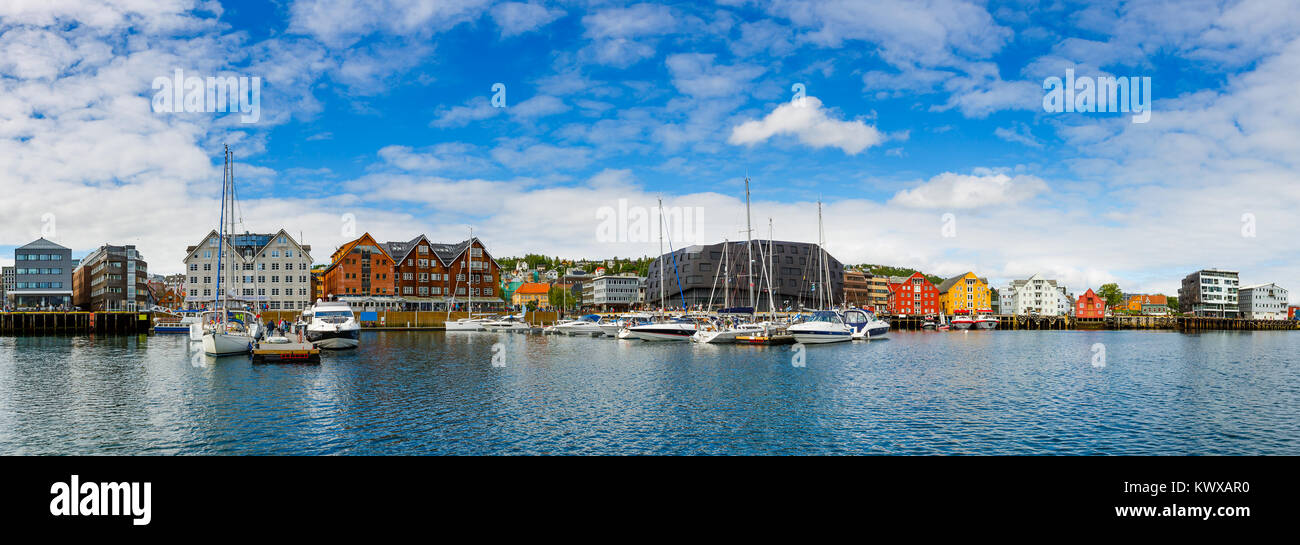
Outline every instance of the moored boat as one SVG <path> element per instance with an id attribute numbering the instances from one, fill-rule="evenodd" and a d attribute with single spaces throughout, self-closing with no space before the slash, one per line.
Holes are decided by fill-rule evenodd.
<path id="1" fill-rule="evenodd" d="M 815 311 L 807 321 L 791 325 L 787 330 L 793 337 L 796 342 L 806 344 L 817 344 L 848 341 L 852 339 L 853 329 L 843 321 L 838 312 L 834 311 L 824 310 L 822 311 Z"/>
<path id="2" fill-rule="evenodd" d="M 361 327 L 349 305 L 345 302 L 320 300 L 312 308 L 312 317 L 306 328 L 306 339 L 314 345 L 326 349 L 347 349 L 359 347 L 359 343 Z"/>

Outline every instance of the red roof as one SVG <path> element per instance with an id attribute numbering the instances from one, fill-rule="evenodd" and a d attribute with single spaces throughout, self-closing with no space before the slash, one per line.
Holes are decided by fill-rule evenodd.
<path id="1" fill-rule="evenodd" d="M 516 294 L 527 295 L 543 295 L 549 293 L 550 285 L 543 283 L 523 283 L 512 293 Z"/>

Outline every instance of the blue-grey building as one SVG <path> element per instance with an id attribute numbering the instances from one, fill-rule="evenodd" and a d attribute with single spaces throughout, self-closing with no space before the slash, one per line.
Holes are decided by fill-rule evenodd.
<path id="1" fill-rule="evenodd" d="M 77 263 L 72 260 L 70 249 L 42 238 L 15 249 L 14 281 L 12 290 L 6 293 L 7 303 L 17 309 L 71 308 L 73 294 L 72 273 Z"/>

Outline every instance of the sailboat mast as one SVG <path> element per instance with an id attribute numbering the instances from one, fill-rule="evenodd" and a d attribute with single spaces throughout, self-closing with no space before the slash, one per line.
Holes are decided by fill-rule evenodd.
<path id="1" fill-rule="evenodd" d="M 769 313 L 772 319 L 775 320 L 774 287 L 774 281 L 773 279 L 776 274 L 773 253 L 774 248 L 773 243 L 773 232 L 772 219 L 769 217 L 769 232 L 768 255 L 769 262 L 768 273 L 769 309 Z"/>
<path id="2" fill-rule="evenodd" d="M 469 240 L 467 249 L 469 266 L 468 279 L 469 279 L 467 295 L 469 301 L 467 317 L 472 318 L 473 308 L 473 251 L 473 243 L 474 239 L 472 227 L 469 227 Z"/>
<path id="3" fill-rule="evenodd" d="M 753 266 L 754 266 L 752 243 L 753 238 L 750 203 L 749 179 L 746 175 L 745 182 L 746 214 L 747 220 L 747 264 L 745 269 L 747 278 L 749 298 L 749 302 L 751 310 L 751 319 L 756 311 L 756 304 L 754 290 Z"/>
<path id="4" fill-rule="evenodd" d="M 660 304 L 661 310 L 665 305 L 664 267 L 663 252 L 663 233 L 662 198 L 658 198 L 659 213 L 660 219 L 658 223 L 659 242 L 659 249 L 660 255 L 659 259 L 660 293 Z"/>

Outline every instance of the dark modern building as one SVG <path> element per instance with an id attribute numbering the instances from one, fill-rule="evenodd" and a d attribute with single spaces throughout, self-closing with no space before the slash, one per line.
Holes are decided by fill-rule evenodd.
<path id="1" fill-rule="evenodd" d="M 75 281 L 73 287 L 75 305 L 89 311 L 129 311 L 148 309 L 150 304 L 149 280 L 147 264 L 133 245 L 118 246 L 104 245 L 82 258 L 74 273 Z"/>
<path id="2" fill-rule="evenodd" d="M 72 271 L 76 264 L 71 258 L 71 250 L 41 237 L 35 241 L 15 249 L 14 281 L 12 290 L 6 292 L 6 298 L 12 307 L 19 309 L 72 308 Z"/>
<path id="3" fill-rule="evenodd" d="M 830 297 L 821 296 L 837 305 L 843 303 L 844 267 L 836 258 L 822 252 L 817 244 L 801 242 L 754 240 L 752 244 L 753 272 L 749 272 L 747 265 L 749 250 L 745 241 L 690 246 L 665 254 L 651 263 L 647 274 L 644 305 L 651 308 L 681 308 L 683 303 L 692 308 L 709 307 L 712 294 L 712 308 L 722 308 L 725 294 L 731 307 L 749 306 L 751 278 L 759 312 L 769 309 L 768 283 L 763 275 L 764 259 L 771 265 L 773 294 L 778 310 L 817 307 L 819 291 L 827 291 Z M 830 286 L 819 286 L 819 269 L 824 254 Z M 660 290 L 660 266 L 663 266 L 663 299 Z"/>

